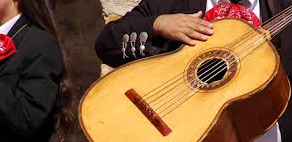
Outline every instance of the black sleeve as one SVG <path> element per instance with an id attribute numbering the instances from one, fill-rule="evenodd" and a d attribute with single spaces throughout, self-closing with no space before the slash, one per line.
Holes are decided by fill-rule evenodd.
<path id="1" fill-rule="evenodd" d="M 19 49 L 10 62 L 14 62 L 16 60 L 21 65 L 15 65 L 17 70 L 22 70 L 20 74 L 14 72 L 8 73 L 0 79 L 0 123 L 1 129 L 7 130 L 11 133 L 15 134 L 16 137 L 29 138 L 35 135 L 43 124 L 44 124 L 49 115 L 52 111 L 55 101 L 59 91 L 59 80 L 62 70 L 62 55 L 60 47 L 54 39 L 45 34 L 36 34 L 35 36 L 25 41 L 23 46 Z M 11 79 L 15 78 L 15 80 Z"/>
<path id="2" fill-rule="evenodd" d="M 146 48 L 145 50 L 146 56 L 149 56 L 157 54 L 161 52 L 161 48 L 153 45 L 153 43 L 156 37 L 154 37 L 152 28 L 154 22 L 157 17 L 162 14 L 166 14 L 173 11 L 173 7 L 178 7 L 182 4 L 182 0 L 142 0 L 140 4 L 134 8 L 131 12 L 129 12 L 123 17 L 119 21 L 112 22 L 105 26 L 99 37 L 96 42 L 95 48 L 98 56 L 103 62 L 113 67 L 116 67 L 123 64 L 136 59 L 131 55 L 130 47 L 129 43 L 126 52 L 129 57 L 128 59 L 123 59 L 122 52 L 122 38 L 124 34 L 130 34 L 135 31 L 138 35 L 142 32 L 148 33 L 148 39 L 146 43 Z M 136 44 L 136 52 L 140 45 L 138 38 Z M 140 54 L 137 51 L 136 54 Z"/>

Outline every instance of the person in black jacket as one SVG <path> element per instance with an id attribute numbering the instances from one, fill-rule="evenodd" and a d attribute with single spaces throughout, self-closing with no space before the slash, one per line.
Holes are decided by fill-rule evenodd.
<path id="1" fill-rule="evenodd" d="M 104 63 L 113 67 L 117 67 L 124 64 L 139 58 L 147 57 L 163 53 L 172 51 L 180 47 L 182 43 L 190 45 L 194 45 L 196 44 L 193 39 L 200 40 L 207 40 L 210 35 L 212 35 L 212 24 L 201 19 L 202 15 L 206 12 L 207 4 L 210 0 L 142 0 L 140 4 L 134 8 L 131 12 L 129 12 L 119 20 L 112 22 L 105 26 L 103 30 L 97 39 L 95 49 L 98 56 Z M 292 79 L 292 27 L 291 25 L 277 37 L 273 41 L 281 56 L 282 63 L 290 80 Z M 288 0 L 259 0 L 259 17 L 263 22 L 280 12 L 292 4 L 292 1 Z M 279 120 L 282 137 L 284 142 L 292 141 L 292 111 L 292 106 L 290 103 L 283 117 Z M 147 33 L 147 36 L 144 36 L 144 40 L 142 43 L 146 46 L 140 49 L 143 49 L 144 55 L 139 53 L 140 48 L 139 37 L 140 33 Z M 137 41 L 135 41 L 138 46 L 136 46 L 136 50 L 131 50 L 130 42 L 134 34 L 138 35 Z M 129 43 L 125 49 L 125 42 Z"/>
<path id="2" fill-rule="evenodd" d="M 48 8 L 49 3 L 45 0 L 1 0 L 0 3 L 0 93 L 0 142 L 45 142 L 50 140 L 51 135 L 55 132 L 56 124 L 59 120 L 59 126 L 68 126 L 72 117 L 70 109 L 69 93 L 66 89 L 64 73 L 62 50 L 58 43 L 51 12 Z M 65 105 L 63 102 L 67 102 Z M 61 110 L 63 106 L 63 111 Z"/>

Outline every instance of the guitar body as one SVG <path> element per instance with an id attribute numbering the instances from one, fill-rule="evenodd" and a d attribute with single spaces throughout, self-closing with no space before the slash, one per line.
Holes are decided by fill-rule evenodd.
<path id="1" fill-rule="evenodd" d="M 240 58 L 240 54 L 244 47 L 238 47 L 230 52 L 238 58 L 235 71 L 224 84 L 219 84 L 218 88 L 193 92 L 192 97 L 181 104 L 161 118 L 171 131 L 165 135 L 161 133 L 125 94 L 132 89 L 138 94 L 142 96 L 146 94 L 182 72 L 190 70 L 190 66 L 194 64 L 196 59 L 205 52 L 212 50 L 225 50 L 231 42 L 244 36 L 244 34 L 251 31 L 256 35 L 261 35 L 245 22 L 233 19 L 226 19 L 214 22 L 214 35 L 209 38 L 207 42 L 197 42 L 196 47 L 182 46 L 179 50 L 172 53 L 161 55 L 132 62 L 117 69 L 99 80 L 92 85 L 83 97 L 80 103 L 79 110 L 79 118 L 81 126 L 88 139 L 95 142 L 193 142 L 197 141 L 212 142 L 216 141 L 221 142 L 246 142 L 254 139 L 262 134 L 277 122 L 278 118 L 282 115 L 286 108 L 290 97 L 290 85 L 280 63 L 278 55 L 272 44 L 267 40 L 257 49 L 250 53 L 244 58 Z M 186 88 L 190 90 L 196 90 L 185 75 L 183 80 Z M 226 74 L 222 80 L 226 78 Z"/>

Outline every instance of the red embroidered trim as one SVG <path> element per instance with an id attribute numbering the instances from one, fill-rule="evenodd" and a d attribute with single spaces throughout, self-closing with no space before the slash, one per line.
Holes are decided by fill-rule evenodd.
<path id="1" fill-rule="evenodd" d="M 220 4 L 207 11 L 205 16 L 203 19 L 210 22 L 220 19 L 225 18 L 237 18 L 246 20 L 247 22 L 256 27 L 259 27 L 261 24 L 261 22 L 257 16 L 250 10 L 244 6 L 239 4 L 229 3 L 223 3 L 225 4 Z"/>

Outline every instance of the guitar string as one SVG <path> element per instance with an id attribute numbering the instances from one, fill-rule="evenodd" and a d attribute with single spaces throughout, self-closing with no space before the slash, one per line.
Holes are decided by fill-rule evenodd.
<path id="1" fill-rule="evenodd" d="M 280 25 L 282 27 L 279 27 L 279 25 L 274 26 L 276 27 L 274 28 L 281 28 L 285 26 L 285 24 L 286 24 L 292 21 L 292 16 L 291 19 L 285 22 L 284 21 L 284 25 Z M 274 35 L 277 31 L 278 33 L 278 30 L 274 30 L 272 33 Z M 250 52 L 252 52 L 257 49 L 259 48 L 255 48 Z M 218 73 L 222 72 L 224 68 L 222 70 L 218 72 Z M 247 55 L 243 57 L 243 59 L 248 55 L 247 53 Z M 263 38 L 261 39 L 265 40 L 267 39 Z M 166 109 L 168 109 L 167 107 L 165 110 L 164 108 L 164 112 Z M 179 101 L 182 99 L 177 100 Z M 177 108 L 176 106 L 174 109 Z M 159 112 L 162 113 L 163 111 Z M 215 76 L 214 74 L 213 78 Z M 166 116 L 164 115 L 163 115 L 161 116 Z M 168 114 L 167 112 L 166 114 Z"/>
<path id="2" fill-rule="evenodd" d="M 288 25 L 286 24 L 292 21 L 292 17 L 290 16 L 291 18 L 288 20 L 284 19 L 287 20 L 283 23 L 285 24 L 281 23 L 273 27 L 274 28 L 279 28 L 284 29 L 282 28 Z M 274 35 L 278 32 L 280 31 L 276 29 L 271 32 L 272 34 L 270 35 Z M 263 40 L 262 43 L 260 42 L 260 45 L 263 44 L 266 39 L 267 38 L 262 38 L 264 37 L 260 38 Z M 257 49 L 258 49 L 258 46 L 256 46 L 256 48 L 255 48 L 250 52 L 248 53 L 250 53 L 256 50 Z M 166 113 L 166 114 L 163 115 L 159 114 L 163 117 L 171 112 L 173 109 L 171 111 Z M 160 112 L 158 113 L 161 113 L 166 110 L 170 108 L 169 107 Z M 216 76 L 216 74 L 214 75 L 210 78 L 207 80 L 209 80 L 214 77 Z M 184 101 L 181 103 L 176 107 L 174 109 L 181 105 L 184 102 L 186 101 Z M 218 72 L 219 73 L 223 71 L 226 67 L 223 68 L 223 69 Z M 242 58 L 243 60 L 248 54 Z M 188 94 L 186 95 L 184 95 L 183 98 L 188 95 L 190 95 Z M 178 102 L 182 99 L 180 99 L 175 102 Z M 198 90 L 199 90 L 199 86 L 198 88 L 195 89 Z M 193 92 L 193 90 L 191 93 L 195 93 L 197 92 Z M 194 94 L 191 96 L 196 95 Z M 280 23 L 282 21 L 281 19 Z M 260 40 L 258 40 L 259 43 Z M 265 32 L 264 34 L 266 34 Z M 233 62 L 235 62 L 234 60 Z M 188 101 L 188 98 L 187 99 Z"/>
<path id="3" fill-rule="evenodd" d="M 159 114 L 162 118 L 164 117 L 180 106 L 185 102 L 191 98 L 193 96 L 200 90 L 198 89 L 196 91 L 192 90 L 191 89 L 189 93 L 184 95 L 180 98 L 178 100 L 174 101 L 174 103 L 168 107 L 167 107 L 161 111 L 156 113 Z M 223 71 L 226 67 L 223 68 L 223 69 L 218 72 L 219 73 Z M 178 102 L 182 102 L 177 104 L 179 105 L 174 105 Z M 214 77 L 216 74 L 215 75 L 210 78 L 210 79 Z M 230 70 L 232 71 L 235 69 Z M 185 99 L 183 98 L 188 97 Z M 199 88 L 200 87 L 202 86 L 197 87 Z M 170 109 L 171 108 L 173 109 Z M 168 110 L 170 111 L 167 111 Z M 167 113 L 164 113 L 165 112 Z"/>
<path id="4" fill-rule="evenodd" d="M 166 88 L 177 82 L 179 79 L 174 82 L 165 87 L 161 90 L 159 91 L 147 98 L 145 99 L 148 99 L 154 95 L 160 92 Z M 184 83 L 182 82 L 179 84 L 177 84 L 174 88 L 181 84 L 181 83 Z M 175 77 L 173 78 L 175 78 L 182 74 L 183 73 L 180 74 Z M 163 94 L 164 95 L 170 91 L 168 91 Z M 269 19 L 268 21 L 272 19 L 276 19 L 274 18 Z M 283 12 L 287 11 L 287 9 L 283 11 Z M 264 28 L 266 26 L 265 24 Z M 209 68 L 208 72 L 210 70 Z M 279 18 L 281 17 L 276 17 Z M 163 96 L 158 96 L 161 97 Z M 279 14 L 278 13 L 278 15 L 279 15 Z M 264 21 L 264 23 L 265 23 L 265 22 Z M 214 67 L 214 66 L 213 65 L 213 67 Z M 165 82 L 165 84 L 166 84 L 166 83 Z M 162 86 L 162 85 L 161 84 L 161 86 Z M 157 90 L 157 89 L 156 88 L 156 90 Z M 148 92 L 148 94 L 149 94 L 149 93 Z"/>
<path id="5" fill-rule="evenodd" d="M 292 20 L 292 16 L 290 15 L 291 18 L 288 20 L 287 19 L 288 15 L 287 17 L 284 17 L 286 18 L 282 20 L 286 20 L 288 21 L 284 21 L 284 24 L 283 22 L 281 26 L 280 24 L 280 30 L 276 30 L 275 33 L 271 34 L 271 37 L 274 37 L 282 31 L 287 27 L 289 26 L 289 24 Z M 291 14 L 291 12 L 289 13 Z"/>
<path id="6" fill-rule="evenodd" d="M 153 105 L 153 109 L 154 108 L 159 104 L 163 102 L 168 101 L 164 104 L 166 104 L 170 102 L 176 98 L 177 96 L 176 94 L 182 94 L 186 92 L 188 90 L 181 90 L 184 88 L 189 86 L 182 85 L 184 86 L 182 86 L 178 89 L 174 90 L 176 91 L 174 92 L 170 95 L 166 96 L 167 97 L 156 101 L 156 103 L 151 104 Z M 211 75 L 215 73 L 221 68 L 224 67 L 224 64 L 219 64 L 220 63 L 219 61 L 217 65 L 219 65 L 219 67 L 211 72 L 210 74 L 201 79 L 204 82 L 205 79 Z M 198 81 L 194 79 L 190 81 L 190 84 L 192 84 L 196 86 L 200 85 Z M 232 61 L 230 60 L 236 60 L 232 57 L 229 57 L 225 59 Z M 155 109 L 159 109 L 164 105 L 159 106 L 161 107 L 159 107 Z M 175 97 L 172 96 L 176 95 Z"/>
<path id="7" fill-rule="evenodd" d="M 153 95 L 158 95 L 156 94 L 166 90 L 167 87 L 171 87 L 171 85 L 173 85 L 179 81 L 180 80 L 184 78 L 184 73 L 184 72 L 180 73 L 179 76 L 180 76 L 183 75 L 182 77 L 177 79 L 171 83 L 166 86 L 162 88 L 158 91 L 154 92 L 156 93 L 153 92 L 153 94 L 145 98 L 145 100 L 148 100 L 152 98 L 153 97 L 155 96 Z M 157 99 L 162 97 L 172 89 L 176 87 L 177 87 L 183 83 L 184 83 L 184 79 L 183 81 L 178 84 L 177 84 L 172 88 L 165 92 L 160 96 L 157 97 L 151 101 L 151 102 Z M 199 74 L 203 71 L 207 69 L 206 66 L 203 69 L 197 73 Z M 216 51 L 216 53 L 212 53 L 214 54 L 211 56 L 215 56 L 213 55 L 220 52 Z M 166 83 L 170 81 L 168 81 L 162 85 L 160 86 L 163 86 L 164 84 L 168 84 Z M 193 71 L 191 72 L 189 72 L 189 74 L 194 73 Z M 212 64 L 217 63 L 216 60 L 214 63 L 210 63 Z M 220 56 L 224 55 L 223 54 L 222 52 L 221 55 L 217 55 Z M 177 78 L 178 76 L 174 77 Z M 202 73 L 201 77 L 203 75 Z M 233 49 L 228 49 L 231 50 Z M 201 66 L 203 66 L 202 64 Z M 149 92 L 148 94 L 150 94 Z"/>
<path id="8" fill-rule="evenodd" d="M 276 28 L 280 26 L 278 25 L 275 26 Z M 276 30 L 277 31 L 272 33 L 274 34 L 275 33 L 279 30 Z M 261 38 L 264 39 L 265 41 L 265 38 Z M 287 22 L 289 22 L 288 20 Z M 256 47 L 255 49 L 257 49 Z M 221 72 L 220 70 L 219 72 Z M 253 52 L 253 51 L 252 50 L 252 52 Z M 226 68 L 226 67 L 225 66 L 225 68 Z"/>
<path id="9" fill-rule="evenodd" d="M 172 78 L 159 86 L 156 88 L 152 90 L 143 96 L 143 97 L 147 97 L 144 99 L 146 100 L 152 97 L 153 96 L 147 96 L 149 95 L 153 92 L 155 91 L 164 85 L 168 83 L 172 80 L 176 78 L 181 75 L 183 75 L 184 72 L 181 72 L 181 73 Z M 238 43 L 238 42 L 242 40 L 240 39 L 238 39 L 232 43 L 234 43 L 234 45 Z M 220 51 L 216 51 L 216 52 L 211 55 L 214 55 L 216 54 Z M 176 80 L 172 83 L 174 83 L 180 79 L 182 78 L 180 78 Z M 249 34 L 253 32 L 248 32 L 246 35 L 247 37 L 248 33 L 249 33 Z M 173 84 L 171 84 L 170 84 L 167 86 L 165 87 L 170 87 L 168 86 Z M 232 46 L 227 46 L 230 47 Z M 166 88 L 161 88 L 164 89 Z M 202 70 L 204 70 L 203 68 Z M 205 63 L 206 65 L 206 62 Z"/>
<path id="10" fill-rule="evenodd" d="M 173 99 L 173 101 L 174 103 L 168 106 L 159 112 L 156 109 L 158 115 L 162 116 L 162 118 L 168 114 L 181 105 L 188 100 L 193 96 L 199 91 L 199 88 L 203 86 L 203 84 L 201 84 L 201 85 L 197 87 L 197 89 L 190 89 L 188 93 L 183 95 L 179 94 L 181 95 L 177 95 L 179 96 L 177 97 L 182 96 L 176 100 Z M 218 74 L 222 72 L 222 71 L 226 69 L 226 67 L 222 67 L 224 68 L 222 69 L 208 79 L 209 80 L 213 78 Z M 178 102 L 182 102 L 177 104 L 179 105 L 174 105 Z M 235 61 L 231 62 L 233 63 L 229 63 L 231 64 L 235 63 Z M 172 108 L 171 110 L 167 111 L 168 109 Z M 230 70 L 232 71 L 235 69 Z M 188 97 L 185 99 L 183 98 Z M 165 113 L 163 112 L 168 111 Z M 165 104 L 164 106 L 166 106 Z"/>
<path id="11" fill-rule="evenodd" d="M 154 108 L 156 109 L 154 110 L 157 111 L 163 107 L 164 106 L 168 104 L 178 97 L 181 96 L 182 93 L 184 93 L 190 89 L 192 89 L 187 86 L 183 86 L 187 88 L 183 90 L 177 94 L 173 95 L 174 94 L 170 95 L 170 97 L 173 96 L 172 98 L 157 108 L 155 108 L 156 106 L 158 105 L 156 103 L 155 106 L 152 107 Z M 224 64 L 222 64 L 214 70 L 209 74 L 202 79 L 201 78 L 202 82 L 206 82 L 210 80 L 211 79 L 207 79 L 207 81 L 204 81 L 204 79 L 205 79 L 211 75 L 213 75 L 214 72 L 215 74 L 216 75 L 222 72 L 223 71 L 220 71 L 216 73 L 215 73 L 216 71 L 221 69 L 223 67 L 224 70 L 226 67 L 226 65 L 224 68 Z M 196 89 L 200 88 L 202 84 L 195 79 L 194 79 L 189 83 L 193 86 L 197 86 L 198 87 L 194 89 Z M 233 63 L 228 63 L 231 65 L 234 63 L 232 62 Z M 234 62 L 238 60 L 233 60 Z M 232 58 L 231 56 L 227 57 L 230 58 L 230 57 Z M 231 60 L 227 59 L 227 60 L 231 61 L 232 59 Z M 250 42 L 254 43 L 253 41 Z M 212 76 L 211 78 L 213 78 Z"/>
<path id="12" fill-rule="evenodd" d="M 289 8 L 289 7 L 287 8 L 283 11 L 279 13 L 275 16 L 269 19 L 262 24 L 264 25 L 263 28 L 268 29 L 264 27 L 268 27 L 273 24 L 273 23 L 275 20 L 273 19 L 279 18 L 277 19 L 282 18 L 279 15 L 283 16 L 283 13 L 287 13 L 286 12 Z M 158 90 L 158 89 L 172 80 L 183 74 L 185 72 L 183 72 L 181 73 L 169 80 L 164 83 L 158 87 L 152 90 L 145 95 L 144 96 L 144 97 L 148 95 L 156 90 Z M 154 96 L 152 95 L 154 95 L 170 86 L 174 83 L 179 80 L 179 79 L 174 82 L 161 89 L 161 90 L 146 98 L 145 100 L 150 98 Z M 248 33 L 243 36 L 249 35 L 247 34 L 252 32 L 248 32 Z M 237 41 L 239 40 L 241 39 L 237 39 Z M 218 52 L 213 53 L 215 54 Z M 206 68 L 210 66 L 208 66 L 206 67 L 205 65 Z M 271 20 L 274 20 L 274 21 L 273 21 Z M 269 22 L 271 21 L 272 21 L 272 22 Z M 204 70 L 203 68 L 202 70 Z"/>
<path id="13" fill-rule="evenodd" d="M 183 89 L 184 86 L 185 88 L 185 84 L 182 83 L 186 83 L 185 82 L 183 78 L 182 82 L 181 82 L 177 85 L 173 87 L 163 94 L 156 98 L 150 102 L 149 103 L 149 104 L 153 104 L 155 106 L 165 100 L 160 99 L 160 102 L 158 99 L 166 95 L 166 93 L 167 93 L 175 89 L 176 89 L 174 93 L 178 93 L 181 89 Z M 217 67 L 218 67 L 219 64 L 220 66 L 221 61 L 219 62 L 215 65 L 210 68 L 202 74 L 199 75 L 199 79 L 201 77 L 203 77 L 203 79 L 207 78 L 202 76 L 205 75 L 209 71 Z M 166 96 L 168 97 L 163 99 L 166 99 L 170 97 L 172 96 Z M 211 74 L 215 71 L 217 70 L 215 70 L 210 73 L 208 74 Z M 175 87 L 178 87 L 178 85 L 182 86 L 178 88 Z M 190 82 L 196 81 L 194 80 Z M 190 74 L 192 73 L 187 73 Z M 155 103 L 153 102 L 156 101 Z M 191 72 L 193 72 L 192 70 Z M 182 93 L 181 91 L 180 93 Z"/>
<path id="14" fill-rule="evenodd" d="M 182 90 L 184 86 L 185 88 L 185 84 L 183 84 L 181 87 L 176 89 L 175 92 L 170 95 L 169 95 L 165 98 L 163 99 L 165 100 L 161 99 L 160 98 L 160 102 L 159 100 L 154 103 L 152 102 L 154 101 L 152 101 L 148 103 L 153 105 L 153 107 L 154 107 L 161 103 L 167 99 L 173 96 L 173 94 L 175 94 L 179 92 L 179 93 L 180 94 L 185 92 L 187 90 Z M 214 66 L 213 65 L 212 69 L 215 67 L 218 67 L 216 68 L 215 69 L 211 71 L 212 72 L 202 78 L 201 80 L 203 80 L 207 78 L 209 76 L 215 73 L 215 71 L 219 70 L 220 68 L 224 66 L 224 64 L 220 64 L 220 63 L 224 63 L 224 61 L 221 61 L 219 62 Z M 192 83 L 197 80 L 194 79 L 189 82 L 192 84 L 194 84 Z M 232 60 L 233 56 L 230 56 L 224 59 L 229 60 L 231 60 L 227 58 L 231 57 Z M 183 79 L 183 82 L 179 83 L 181 84 L 181 83 L 185 83 Z M 201 78 L 199 77 L 205 74 L 203 74 L 202 74 L 198 77 Z M 173 98 L 170 100 L 168 101 L 171 101 L 173 99 L 175 99 Z M 259 34 L 255 34 L 253 35 L 257 35 Z M 199 82 L 194 82 L 197 83 L 198 83 Z M 169 89 L 168 93 L 170 91 Z M 253 41 L 248 41 L 251 42 Z M 199 84 L 195 84 L 197 85 Z M 173 88 L 175 88 L 174 86 Z M 180 92 L 178 91 L 182 91 Z"/>

